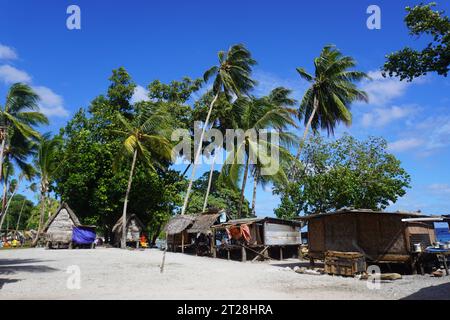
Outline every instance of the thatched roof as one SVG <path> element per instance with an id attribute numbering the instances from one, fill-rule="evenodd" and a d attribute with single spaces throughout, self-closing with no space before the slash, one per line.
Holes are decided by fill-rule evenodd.
<path id="1" fill-rule="evenodd" d="M 63 202 L 53 215 L 49 218 L 43 229 L 44 232 L 47 232 L 48 229 L 54 220 L 58 215 L 62 209 L 66 209 L 67 213 L 68 211 L 69 216 L 73 222 L 75 226 L 81 226 L 81 225 L 76 215 L 75 214 L 68 205 L 67 203 Z"/>
<path id="2" fill-rule="evenodd" d="M 195 219 L 195 217 L 186 215 L 178 215 L 171 218 L 165 227 L 165 231 L 168 235 L 172 235 L 180 233 L 187 229 L 188 227 L 192 225 Z"/>
<path id="3" fill-rule="evenodd" d="M 142 222 L 135 214 L 132 214 L 127 216 L 127 221 L 126 225 L 128 226 L 131 220 L 135 220 L 137 224 L 141 229 L 145 229 L 145 225 Z M 122 231 L 122 227 L 123 217 L 120 217 L 119 219 L 114 226 L 112 230 L 112 232 L 116 232 L 117 231 L 121 232 Z"/>
<path id="4" fill-rule="evenodd" d="M 222 214 L 220 213 L 216 213 L 214 214 L 207 214 L 199 215 L 195 217 L 194 224 L 188 229 L 188 233 L 202 233 L 207 234 L 210 229 L 212 225 L 214 225 L 217 220 Z"/>

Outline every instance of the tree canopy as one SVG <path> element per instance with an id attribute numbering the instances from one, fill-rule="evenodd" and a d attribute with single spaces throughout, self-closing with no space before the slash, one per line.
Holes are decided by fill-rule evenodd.
<path id="1" fill-rule="evenodd" d="M 406 193 L 406 189 L 410 187 L 410 177 L 402 167 L 400 161 L 387 151 L 387 142 L 381 138 L 370 138 L 364 141 L 360 141 L 346 134 L 341 138 L 334 141 L 327 141 L 319 136 L 311 138 L 305 146 L 301 158 L 303 165 L 302 171 L 295 182 L 288 185 L 287 190 L 280 188 L 275 189 L 275 193 L 283 192 L 281 204 L 275 211 L 278 217 L 290 218 L 294 216 L 328 212 L 346 207 L 379 210 L 385 209 L 388 205 L 395 202 Z"/>
<path id="2" fill-rule="evenodd" d="M 422 4 L 411 7 L 406 7 L 407 14 L 404 20 L 409 30 L 411 36 L 421 37 L 428 36 L 432 39 L 422 50 L 417 50 L 410 47 L 406 47 L 387 56 L 387 60 L 383 68 L 385 74 L 392 76 L 398 76 L 402 80 L 406 79 L 410 81 L 431 72 L 435 72 L 440 75 L 447 76 L 449 71 L 450 59 L 450 18 L 446 16 L 444 11 L 432 10 L 437 4 L 433 2 L 428 4 Z"/>

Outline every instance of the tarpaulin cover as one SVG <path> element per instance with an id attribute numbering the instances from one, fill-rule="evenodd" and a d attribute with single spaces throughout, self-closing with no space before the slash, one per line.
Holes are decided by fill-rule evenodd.
<path id="1" fill-rule="evenodd" d="M 242 238 L 243 237 L 245 241 L 250 242 L 251 238 L 250 230 L 248 226 L 248 225 L 243 224 L 245 225 L 237 226 L 232 226 L 226 229 L 228 234 L 228 237 L 233 239 L 238 240 Z"/>
<path id="2" fill-rule="evenodd" d="M 96 237 L 96 233 L 94 232 L 96 231 L 91 228 L 81 227 L 74 227 L 73 230 L 72 238 L 72 242 L 73 242 L 77 244 L 91 244 L 95 241 Z"/>

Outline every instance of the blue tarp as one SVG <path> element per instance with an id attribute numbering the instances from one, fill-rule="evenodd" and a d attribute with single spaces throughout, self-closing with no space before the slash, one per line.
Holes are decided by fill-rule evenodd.
<path id="1" fill-rule="evenodd" d="M 81 227 L 74 227 L 73 230 L 72 238 L 72 242 L 76 244 L 91 244 L 95 241 L 96 237 L 96 234 L 94 229 L 93 228 Z"/>

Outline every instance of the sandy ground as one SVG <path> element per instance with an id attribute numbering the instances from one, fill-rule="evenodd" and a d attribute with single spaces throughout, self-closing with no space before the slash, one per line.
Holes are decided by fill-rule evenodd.
<path id="1" fill-rule="evenodd" d="M 427 276 L 407 276 L 394 282 L 381 283 L 380 289 L 368 290 L 366 281 L 335 276 L 298 274 L 288 268 L 299 264 L 298 260 L 246 263 L 171 253 L 167 253 L 165 273 L 161 274 L 159 268 L 163 253 L 157 249 L 147 250 L 123 250 L 107 248 L 98 248 L 94 250 L 54 250 L 34 249 L 0 250 L 0 299 L 170 299 L 341 299 L 450 299 L 450 277 L 434 278 Z M 67 271 L 78 269 L 71 266 L 78 266 L 80 271 L 80 289 L 72 288 L 74 274 Z"/>

